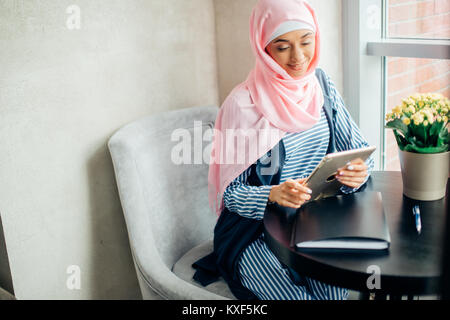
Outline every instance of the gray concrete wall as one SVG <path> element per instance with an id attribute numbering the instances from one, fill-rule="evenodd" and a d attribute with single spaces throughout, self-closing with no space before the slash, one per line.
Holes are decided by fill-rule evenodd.
<path id="1" fill-rule="evenodd" d="M 107 139 L 121 126 L 152 113 L 200 105 L 220 104 L 234 86 L 245 79 L 254 62 L 248 38 L 248 19 L 256 0 L 36 0 L 0 0 L 0 206 L 16 296 L 20 299 L 131 299 L 140 297 L 109 154 L 106 147 Z M 321 65 L 342 89 L 341 34 L 341 0 L 310 0 L 317 10 L 322 32 L 322 52 Z M 66 286 L 68 266 L 79 266 L 81 274 L 81 290 L 71 290 Z M 76 29 L 75 12 L 70 9 L 74 3 L 80 11 L 80 29 Z"/>
<path id="2" fill-rule="evenodd" d="M 192 106 L 218 104 L 213 2 L 209 0 L 57 0 L 0 0 L 0 205 L 16 295 L 18 299 L 124 299 L 140 297 L 125 226 L 106 142 L 113 132 L 125 124 L 149 114 Z M 67 268 L 72 265 L 80 267 L 81 290 L 69 290 L 66 285 Z M 80 9 L 80 29 L 76 29 L 75 12 L 69 7 L 74 4 Z"/>

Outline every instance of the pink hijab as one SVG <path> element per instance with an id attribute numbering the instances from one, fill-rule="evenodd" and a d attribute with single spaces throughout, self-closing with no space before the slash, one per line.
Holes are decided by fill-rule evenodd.
<path id="1" fill-rule="evenodd" d="M 228 185 L 238 176 L 275 146 L 289 132 L 300 132 L 310 129 L 320 120 L 320 113 L 324 100 L 320 85 L 315 75 L 315 69 L 318 63 L 320 51 L 320 34 L 316 16 L 312 7 L 305 0 L 260 0 L 254 8 L 250 20 L 250 41 L 256 60 L 255 66 L 248 76 L 247 80 L 234 88 L 224 102 L 218 113 L 215 124 L 208 178 L 209 186 L 209 202 L 212 209 L 219 215 L 223 209 L 223 193 Z M 315 54 L 305 75 L 299 78 L 293 78 L 269 55 L 265 51 L 264 44 L 282 23 L 289 20 L 298 20 L 315 26 Z"/>

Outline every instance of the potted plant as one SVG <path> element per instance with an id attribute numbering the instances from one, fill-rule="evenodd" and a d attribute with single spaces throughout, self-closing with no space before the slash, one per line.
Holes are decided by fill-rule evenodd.
<path id="1" fill-rule="evenodd" d="M 403 192 L 407 197 L 418 200 L 437 200 L 445 196 L 450 163 L 450 153 L 449 149 L 450 139 L 448 128 L 448 123 L 450 104 L 449 99 L 440 94 L 435 93 L 423 94 L 418 93 L 402 100 L 402 104 L 393 108 L 392 112 L 386 115 L 386 128 L 392 129 L 399 148 L 399 153 L 403 182 Z"/>

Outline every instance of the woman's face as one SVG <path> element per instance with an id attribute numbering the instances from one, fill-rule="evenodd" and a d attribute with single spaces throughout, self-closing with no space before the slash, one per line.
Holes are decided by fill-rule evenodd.
<path id="1" fill-rule="evenodd" d="M 300 77 L 304 75 L 308 69 L 308 67 L 314 56 L 315 52 L 315 34 L 310 30 L 295 30 L 284 34 L 276 38 L 271 42 L 270 42 L 266 48 L 267 53 L 290 75 L 294 78 Z"/>

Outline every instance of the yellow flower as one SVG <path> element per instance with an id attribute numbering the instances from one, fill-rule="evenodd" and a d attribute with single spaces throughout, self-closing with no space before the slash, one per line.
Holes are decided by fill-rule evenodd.
<path id="1" fill-rule="evenodd" d="M 414 122 L 415 125 L 418 125 L 424 121 L 424 118 L 422 113 L 418 112 L 414 114 L 411 117 L 411 118 Z"/>
<path id="2" fill-rule="evenodd" d="M 412 99 L 417 101 L 417 99 L 418 101 L 421 97 L 419 93 L 416 93 L 411 96 Z"/>
<path id="3" fill-rule="evenodd" d="M 435 106 L 434 105 L 431 109 L 433 115 L 437 115 L 438 112 Z"/>
<path id="4" fill-rule="evenodd" d="M 391 119 L 392 115 L 392 113 L 388 113 L 386 116 L 385 120 L 388 121 Z"/>
<path id="5" fill-rule="evenodd" d="M 432 98 L 432 99 L 437 100 L 442 99 L 443 97 L 443 95 L 439 93 L 433 93 L 431 94 Z"/>
<path id="6" fill-rule="evenodd" d="M 394 119 L 401 119 L 403 124 L 408 126 L 414 123 L 414 125 L 418 126 L 422 124 L 426 127 L 433 124 L 435 121 L 447 123 L 450 116 L 449 112 L 450 108 L 450 100 L 446 97 L 439 93 L 417 93 L 417 92 L 401 100 L 401 103 L 392 108 L 391 112 L 386 114 L 386 121 L 390 121 Z M 409 118 L 408 115 L 412 115 Z"/>
<path id="7" fill-rule="evenodd" d="M 421 113 L 425 115 L 430 122 L 431 124 L 432 122 L 430 121 L 434 118 L 433 113 L 429 107 L 426 108 L 422 110 L 421 109 Z"/>
<path id="8" fill-rule="evenodd" d="M 398 114 L 402 112 L 402 106 L 400 105 L 396 105 L 398 106 L 395 106 L 392 110 L 393 113 Z"/>

